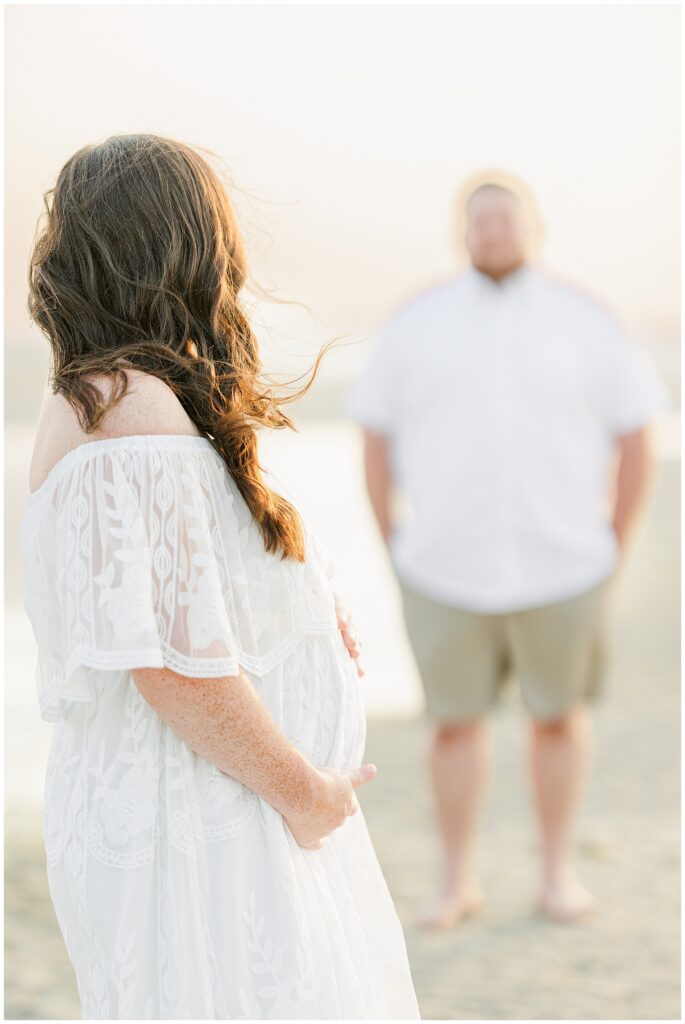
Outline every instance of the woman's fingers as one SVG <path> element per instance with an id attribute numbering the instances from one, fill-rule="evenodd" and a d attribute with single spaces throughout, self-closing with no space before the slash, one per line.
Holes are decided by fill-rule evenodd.
<path id="1" fill-rule="evenodd" d="M 358 638 L 357 630 L 352 626 L 350 611 L 341 605 L 336 608 L 338 625 L 351 657 L 355 659 L 358 676 L 362 677 L 365 673 L 358 661 L 362 643 Z"/>
<path id="2" fill-rule="evenodd" d="M 344 615 L 338 614 L 338 625 L 342 633 L 348 647 L 361 647 L 356 628 L 352 624 L 350 619 L 349 612 Z"/>
<path id="3" fill-rule="evenodd" d="M 336 608 L 338 622 L 341 627 L 348 624 L 350 620 L 350 612 L 345 606 L 338 604 Z"/>
<path id="4" fill-rule="evenodd" d="M 358 638 L 358 635 L 356 631 L 351 631 L 345 627 L 341 627 L 343 637 L 348 648 L 357 650 L 361 647 L 361 643 Z"/>
<path id="5" fill-rule="evenodd" d="M 358 661 L 361 650 L 362 642 L 358 639 L 356 634 L 351 634 L 343 628 L 341 631 L 349 653 L 351 657 L 357 661 L 357 669 L 360 676 L 365 674 Z"/>
<path id="6" fill-rule="evenodd" d="M 377 776 L 377 766 L 373 763 L 366 763 L 356 769 L 352 769 L 347 772 L 350 781 L 355 789 L 367 783 Z"/>

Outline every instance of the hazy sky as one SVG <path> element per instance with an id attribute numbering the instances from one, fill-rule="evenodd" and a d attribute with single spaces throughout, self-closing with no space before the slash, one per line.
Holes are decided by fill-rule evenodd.
<path id="1" fill-rule="evenodd" d="M 26 264 L 43 196 L 64 161 L 79 146 L 117 132 L 158 131 L 218 151 L 244 194 L 235 198 L 256 279 L 310 309 L 267 307 L 257 319 L 278 329 L 283 352 L 306 352 L 339 332 L 363 338 L 407 295 L 455 270 L 450 234 L 452 199 L 461 180 L 483 166 L 499 165 L 524 177 L 536 192 L 549 230 L 545 264 L 601 295 L 632 323 L 660 334 L 677 333 L 679 312 L 679 8 L 675 6 L 299 5 L 6 6 L 6 340 L 45 344 L 26 315 Z"/>

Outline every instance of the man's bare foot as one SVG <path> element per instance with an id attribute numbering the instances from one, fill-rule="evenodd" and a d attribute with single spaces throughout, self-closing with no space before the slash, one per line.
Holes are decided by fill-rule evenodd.
<path id="1" fill-rule="evenodd" d="M 595 898 L 579 881 L 574 875 L 570 874 L 555 883 L 549 883 L 538 897 L 535 910 L 538 914 L 552 920 L 570 923 L 586 918 L 594 913 L 597 908 Z"/>
<path id="2" fill-rule="evenodd" d="M 461 921 L 478 913 L 484 902 L 484 894 L 478 882 L 474 882 L 468 885 L 454 886 L 447 888 L 443 887 L 434 899 L 414 920 L 414 925 L 419 928 L 436 930 L 449 929 Z"/>

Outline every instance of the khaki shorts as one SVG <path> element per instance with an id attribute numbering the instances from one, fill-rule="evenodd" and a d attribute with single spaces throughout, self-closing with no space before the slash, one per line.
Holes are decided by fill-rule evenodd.
<path id="1" fill-rule="evenodd" d="M 506 685 L 517 678 L 525 706 L 535 718 L 558 718 L 579 701 L 596 701 L 603 694 L 608 665 L 608 609 L 614 573 L 597 585 L 571 598 L 533 608 L 505 613 L 482 613 L 451 607 L 415 592 L 404 580 L 399 580 L 405 622 L 426 698 L 426 716 L 442 722 L 459 721 L 480 715 L 500 702 Z"/>

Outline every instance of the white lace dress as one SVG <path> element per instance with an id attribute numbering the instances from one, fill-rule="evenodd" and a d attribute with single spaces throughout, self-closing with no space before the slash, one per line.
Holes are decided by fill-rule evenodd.
<path id="1" fill-rule="evenodd" d="M 300 848 L 279 812 L 260 796 L 192 751 L 143 698 L 128 671 L 134 667 L 167 667 L 191 677 L 222 677 L 243 669 L 281 730 L 316 766 L 357 767 L 364 762 L 366 725 L 359 678 L 336 622 L 331 565 L 325 546 L 306 523 L 306 563 L 266 553 L 260 534 L 222 459 L 205 436 L 136 435 L 87 442 L 63 456 L 28 502 L 21 525 L 24 604 L 35 635 L 40 713 L 55 725 L 45 779 L 44 832 L 51 899 L 76 976 L 83 1018 L 232 1019 L 420 1019 L 403 932 L 360 808 L 315 851 Z"/>

